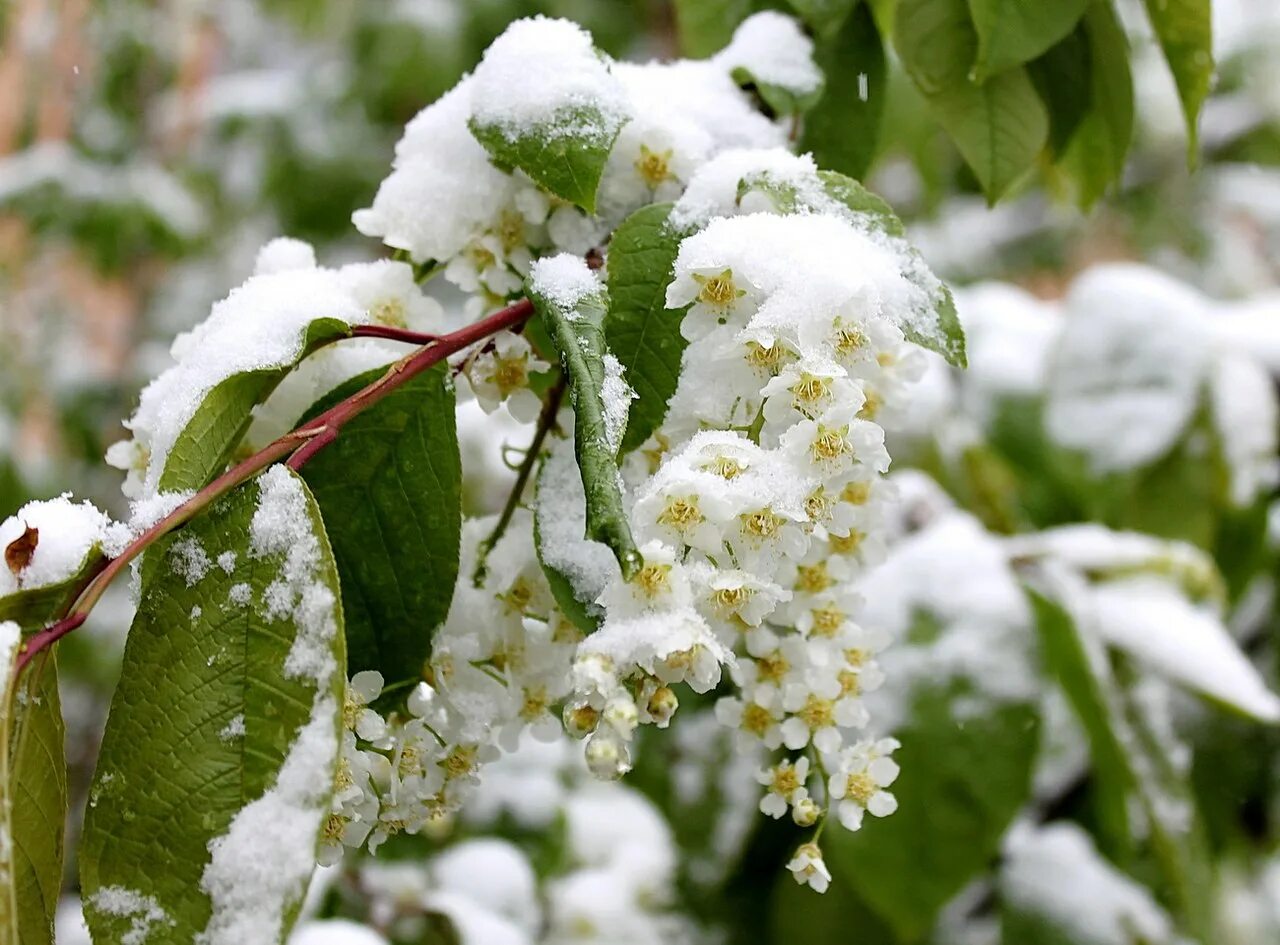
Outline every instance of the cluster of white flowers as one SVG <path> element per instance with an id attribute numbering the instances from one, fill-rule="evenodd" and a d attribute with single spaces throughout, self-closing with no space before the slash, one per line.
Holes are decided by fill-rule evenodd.
<path id="1" fill-rule="evenodd" d="M 774 77 L 802 84 L 821 80 L 809 56 L 813 47 L 790 18 L 771 13 L 749 18 L 738 31 L 739 40 L 711 60 L 614 64 L 593 49 L 589 35 L 570 22 L 539 17 L 514 22 L 491 46 L 474 73 L 411 120 L 397 148 L 393 172 L 383 182 L 371 207 L 354 214 L 357 229 L 407 253 L 418 264 L 443 266 L 443 277 L 469 296 L 464 311 L 469 320 L 494 309 L 519 292 L 536 259 L 562 251 L 580 255 L 603 246 L 609 233 L 631 212 L 647 204 L 677 198 L 702 164 L 728 148 L 783 146 L 787 136 L 785 123 L 764 116 L 731 75 L 751 53 L 760 54 L 759 42 L 745 43 L 765 30 L 780 43 Z M 475 123 L 496 125 L 511 132 L 609 131 L 615 136 L 598 190 L 596 215 L 548 194 L 523 172 L 497 169 L 471 130 Z M 505 400 L 516 417 L 531 420 L 538 403 L 527 387 L 530 375 L 546 369 L 520 334 L 505 333 L 464 365 L 462 392 L 472 391 L 487 412 Z M 601 128 L 581 128 L 581 108 L 598 115 Z M 569 117 L 549 108 L 551 102 L 574 106 Z"/>
<path id="2" fill-rule="evenodd" d="M 430 682 L 419 682 L 407 697 L 406 712 L 382 716 L 370 706 L 382 695 L 383 677 L 375 671 L 356 673 L 347 688 L 344 746 L 331 817 L 325 831 L 325 859 L 335 861 L 344 846 L 368 845 L 372 850 L 396 832 L 418 833 L 434 824 L 444 828 L 472 791 L 482 764 L 515 749 L 524 730 L 547 742 L 562 735 L 556 708 L 569 691 L 570 666 L 581 634 L 556 607 L 534 550 L 530 513 L 517 509 L 503 535 L 488 552 L 476 583 L 481 542 L 494 531 L 495 517 L 469 520 L 464 527 L 459 580 L 447 619 L 436 632 L 429 667 Z"/>

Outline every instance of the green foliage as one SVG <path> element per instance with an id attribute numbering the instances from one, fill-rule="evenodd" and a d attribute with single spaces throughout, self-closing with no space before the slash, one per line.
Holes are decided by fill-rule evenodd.
<path id="1" fill-rule="evenodd" d="M 251 409 L 265 399 L 297 362 L 278 369 L 250 371 L 229 376 L 209 391 L 173 444 L 159 478 L 159 491 L 178 492 L 200 489 L 224 470 L 252 422 Z M 349 334 L 350 328 L 338 319 L 322 318 L 310 322 L 300 345 L 299 360 L 318 347 Z"/>
<path id="2" fill-rule="evenodd" d="M 191 942 L 208 924 L 213 904 L 200 882 L 210 859 L 210 842 L 225 835 L 236 814 L 271 790 L 299 731 L 311 721 L 339 730 L 345 671 L 338 575 L 315 503 L 305 491 L 309 529 L 319 545 L 318 579 L 335 595 L 330 603 L 309 609 L 312 617 L 333 622 L 337 631 L 330 642 L 312 639 L 309 646 L 327 646 L 330 665 L 319 692 L 306 675 L 292 675 L 283 668 L 301 630 L 290 615 L 271 619 L 260 604 L 269 587 L 280 579 L 284 554 L 255 554 L 251 547 L 251 528 L 261 489 L 252 481 L 225 497 L 181 531 L 158 542 L 143 559 L 143 592 L 126 647 L 121 681 L 114 696 L 88 808 L 80 853 L 81 875 L 91 932 L 100 941 L 120 941 L 132 921 L 95 906 L 95 895 L 118 886 L 152 898 L 168 916 L 153 922 L 156 941 Z M 213 566 L 193 584 L 172 568 L 175 545 L 199 541 L 211 558 L 235 551 L 233 567 Z M 322 774 L 314 785 L 318 806 L 305 832 L 319 834 L 329 786 Z M 304 890 L 299 887 L 283 906 L 282 929 L 286 930 Z M 295 815 L 308 819 L 311 809 L 295 804 Z M 327 705 L 332 720 L 312 715 Z"/>
<path id="3" fill-rule="evenodd" d="M 532 284 L 527 284 L 526 290 L 559 356 L 575 413 L 575 450 L 586 496 L 586 537 L 606 544 L 614 553 L 626 578 L 630 579 L 641 566 L 641 559 L 631 534 L 623 503 L 616 459 L 619 443 L 610 441 L 603 395 L 606 348 L 604 321 L 609 302 L 607 292 L 602 288 L 598 293 L 584 297 L 570 311 L 536 292 Z M 619 442 L 624 431 L 617 430 Z"/>
<path id="4" fill-rule="evenodd" d="M 626 378 L 639 396 L 632 404 L 621 448 L 624 453 L 640 446 L 661 423 L 671 396 L 675 393 L 682 356 L 687 343 L 679 331 L 683 310 L 667 310 L 665 298 L 682 235 L 669 225 L 671 203 L 645 207 L 629 216 L 613 234 L 607 261 L 609 306 L 604 325 L 606 344 L 626 370 Z"/>
<path id="5" fill-rule="evenodd" d="M 708 57 L 728 44 L 737 25 L 752 12 L 752 0 L 674 0 L 676 20 L 680 49 L 683 55 L 694 58 Z"/>
<path id="6" fill-rule="evenodd" d="M 909 722 L 897 735 L 903 746 L 896 756 L 904 770 L 892 789 L 899 802 L 899 811 L 852 834 L 833 826 L 822 841 L 836 884 L 846 883 L 886 922 L 903 942 L 923 942 L 943 905 L 992 861 L 1007 825 L 1029 796 L 1031 771 L 1037 748 L 1038 716 L 1031 703 L 994 704 L 979 713 L 957 707 L 966 695 L 946 687 L 917 691 Z"/>
<path id="7" fill-rule="evenodd" d="M 835 32 L 820 40 L 815 49 L 815 60 L 828 79 L 829 89 L 805 117 L 800 148 L 811 152 L 819 165 L 855 178 L 864 178 L 875 157 L 888 95 L 887 64 L 882 41 L 869 7 L 861 3 Z M 796 4 L 818 8 L 837 5 L 839 0 L 826 3 L 819 2 Z"/>
<path id="8" fill-rule="evenodd" d="M 547 525 L 543 516 L 543 505 L 535 501 L 534 508 L 534 543 L 539 562 L 557 605 L 576 627 L 586 633 L 594 632 L 598 627 L 599 621 L 588 612 L 587 606 L 591 601 L 579 600 L 569 579 L 548 562 L 544 554 L 543 534 Z M 536 488 L 540 492 L 543 488 L 549 461 L 545 459 L 540 467 Z M 569 448 L 567 442 L 563 448 Z"/>
<path id="9" fill-rule="evenodd" d="M 483 125 L 473 118 L 470 124 L 471 132 L 485 148 L 498 166 L 522 170 L 552 194 L 579 206 L 590 213 L 594 213 L 596 194 L 611 148 L 621 128 L 621 123 L 609 120 L 594 106 L 573 105 L 559 110 L 552 120 L 536 130 L 515 134 L 499 125 Z"/>
<path id="10" fill-rule="evenodd" d="M 894 40 L 903 65 L 928 102 L 936 120 L 947 130 L 977 177 L 990 203 L 999 200 L 1033 165 L 1048 135 L 1048 117 L 1024 68 L 1010 68 L 978 84 L 971 75 L 979 39 L 964 0 L 901 0 L 897 9 Z"/>
<path id="11" fill-rule="evenodd" d="M 0 822 L 5 839 L 4 851 L 0 851 L 0 943 L 53 945 L 53 924 L 61 887 L 65 821 L 67 808 L 67 779 L 62 718 L 56 664 L 51 654 L 43 654 L 32 662 L 15 684 L 12 679 L 17 648 L 1 668 L 6 683 L 0 690 Z"/>
<path id="12" fill-rule="evenodd" d="M 1091 208 L 1122 175 L 1133 134 L 1134 124 L 1133 86 L 1129 68 L 1127 38 L 1114 12 L 1108 3 L 1096 2 L 1089 7 L 1077 31 L 1031 66 L 1031 75 L 1050 112 L 1050 144 L 1061 171 L 1072 186 L 1077 203 Z"/>
<path id="13" fill-rule="evenodd" d="M 1053 3 L 1029 4 L 1019 0 L 968 0 L 974 26 L 978 36 L 978 52 L 973 68 L 975 79 L 980 82 L 1000 72 L 1026 63 L 1043 53 L 1070 33 L 1089 5 L 1091 0 L 1057 0 Z"/>
<path id="14" fill-rule="evenodd" d="M 349 673 L 378 669 L 389 687 L 406 680 L 417 680 L 430 651 L 432 631 L 447 616 L 458 571 L 461 522 L 461 468 L 456 429 L 454 391 L 443 364 L 416 377 L 346 424 L 337 440 L 310 460 L 302 472 L 324 517 L 340 576 L 346 629 Z M 377 379 L 384 371 L 377 369 L 343 384 L 313 406 L 300 425 Z"/>
<path id="15" fill-rule="evenodd" d="M 1174 78 L 1182 105 L 1189 136 L 1189 156 L 1194 159 L 1198 143 L 1197 127 L 1200 110 L 1211 86 L 1214 68 L 1212 44 L 1211 0 L 1144 0 L 1149 18 Z"/>

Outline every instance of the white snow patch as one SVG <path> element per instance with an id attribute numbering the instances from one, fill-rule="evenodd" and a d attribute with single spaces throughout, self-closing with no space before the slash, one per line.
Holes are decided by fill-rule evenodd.
<path id="1" fill-rule="evenodd" d="M 205 929 L 195 937 L 195 945 L 270 945 L 280 940 L 284 913 L 304 895 L 316 862 L 316 826 L 327 811 L 338 747 L 333 718 L 338 710 L 335 698 L 326 691 L 315 700 L 310 718 L 297 735 L 271 789 L 239 811 L 224 835 L 209 841 L 211 860 L 201 877 L 201 889 L 210 896 L 213 912 Z"/>
<path id="2" fill-rule="evenodd" d="M 739 68 L 746 70 L 757 82 L 783 88 L 800 97 L 816 92 L 823 83 L 823 75 L 813 60 L 814 43 L 802 30 L 794 18 L 772 11 L 763 11 L 747 18 L 736 29 L 729 45 L 716 54 L 713 61 L 730 73 Z"/>
<path id="3" fill-rule="evenodd" d="M 561 253 L 554 256 L 541 258 L 533 263 L 530 272 L 531 289 L 534 293 L 546 299 L 562 311 L 570 312 L 584 299 L 600 295 L 604 288 L 595 274 L 581 257 L 566 253 Z"/>
<path id="4" fill-rule="evenodd" d="M 106 515 L 87 502 L 73 503 L 66 494 L 56 499 L 29 502 L 0 525 L 0 550 L 4 550 L 24 536 L 29 528 L 37 530 L 36 542 L 30 561 L 16 574 L 8 567 L 0 563 L 0 598 L 21 590 L 30 590 L 64 582 L 75 575 L 95 549 L 101 550 L 112 523 Z"/>
<path id="5" fill-rule="evenodd" d="M 568 580 L 575 598 L 584 605 L 589 614 L 600 615 L 603 611 L 596 601 L 610 581 L 620 578 L 619 565 L 606 544 L 585 539 L 585 495 L 571 440 L 563 440 L 553 447 L 539 475 L 536 499 L 536 515 L 540 545 L 539 552 L 543 562 Z"/>
<path id="6" fill-rule="evenodd" d="M 163 925 L 174 926 L 174 922 L 154 898 L 120 886 L 108 886 L 94 891 L 87 899 L 86 904 L 91 909 L 108 916 L 131 920 L 129 931 L 119 940 L 121 945 L 144 945 L 155 926 Z"/>

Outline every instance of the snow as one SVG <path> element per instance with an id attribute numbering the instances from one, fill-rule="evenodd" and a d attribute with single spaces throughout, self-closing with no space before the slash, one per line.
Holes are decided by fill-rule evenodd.
<path id="1" fill-rule="evenodd" d="M 1138 532 L 1116 531 L 1095 523 L 1078 523 L 1007 538 L 1004 544 L 1012 559 L 1050 557 L 1080 572 L 1105 575 L 1141 569 L 1173 576 L 1198 589 L 1212 588 L 1219 579 L 1212 558 L 1195 546 L 1185 542 L 1162 539 Z"/>
<path id="2" fill-rule="evenodd" d="M 411 119 L 397 148 L 392 173 L 381 183 L 372 207 L 357 211 L 352 217 L 355 227 L 366 236 L 380 237 L 387 246 L 408 251 L 416 262 L 451 259 L 484 230 L 512 198 L 517 187 L 515 180 L 490 164 L 487 153 L 467 128 L 473 80 L 465 77 L 456 87 Z"/>
<path id="3" fill-rule="evenodd" d="M 690 230 L 704 226 L 716 217 L 734 215 L 740 208 L 739 190 L 742 183 L 763 183 L 796 191 L 801 206 L 820 207 L 830 212 L 837 212 L 835 204 L 826 195 L 817 174 L 818 169 L 810 155 L 796 155 L 782 147 L 767 148 L 734 148 L 723 151 L 698 169 L 674 207 L 670 218 L 672 226 L 681 231 Z"/>
<path id="4" fill-rule="evenodd" d="M 601 396 L 604 410 L 605 438 L 611 451 L 617 453 L 627 426 L 631 402 L 639 396 L 624 378 L 624 366 L 611 354 L 607 353 L 603 356 L 604 378 L 601 390 Z"/>
<path id="5" fill-rule="evenodd" d="M 244 736 L 246 732 L 244 715 L 241 713 L 233 717 L 228 723 L 219 733 L 220 740 L 225 741 L 231 741 Z"/>
<path id="6" fill-rule="evenodd" d="M 512 843 L 496 838 L 481 838 L 463 842 L 446 850 L 433 858 L 430 864 L 431 884 L 433 889 L 469 898 L 478 905 L 510 921 L 528 934 L 536 933 L 540 920 L 540 909 L 537 897 L 537 878 L 526 856 Z"/>
<path id="7" fill-rule="evenodd" d="M 997 399 L 1005 397 L 1038 395 L 1044 387 L 1050 355 L 1062 327 L 1057 307 L 1041 301 L 1017 286 L 991 282 L 960 289 L 955 294 L 957 313 L 965 333 L 968 367 L 961 379 L 966 411 L 983 421 L 990 420 Z"/>
<path id="8" fill-rule="evenodd" d="M 1213 420 L 1231 474 L 1230 499 L 1237 506 L 1248 505 L 1265 490 L 1273 488 L 1277 481 L 1277 431 L 1280 427 L 1280 414 L 1272 378 L 1253 357 L 1232 353 L 1223 356 L 1213 365 L 1210 392 L 1210 402 Z"/>
<path id="9" fill-rule="evenodd" d="M 367 313 L 350 292 L 338 270 L 308 269 L 254 276 L 213 307 L 209 319 L 175 341 L 172 352 L 177 362 L 143 390 L 138 410 L 126 424 L 149 455 L 142 493 L 143 497 L 156 493 L 171 449 L 210 391 L 224 380 L 241 373 L 274 371 L 289 367 L 302 355 L 307 329 L 314 319 L 332 319 L 350 324 L 367 321 Z"/>
<path id="10" fill-rule="evenodd" d="M 254 268 L 254 275 L 267 275 L 296 270 L 312 269 L 318 267 L 314 248 L 304 241 L 292 238 L 282 237 L 271 240 L 260 249 L 257 255 Z"/>
<path id="11" fill-rule="evenodd" d="M 1000 702 L 1032 700 L 1038 696 L 1039 683 L 1030 663 L 1031 617 L 1026 600 L 998 540 L 988 534 L 974 518 L 957 511 L 941 511 L 931 523 L 892 547 L 885 562 L 867 572 L 857 586 L 866 599 L 857 619 L 863 626 L 892 633 L 895 642 L 877 656 L 887 677 L 894 682 L 866 696 L 871 715 L 890 732 L 905 720 L 911 694 L 916 688 L 940 686 L 953 679 L 968 679 L 984 700 Z M 921 613 L 931 616 L 938 624 L 937 639 L 913 642 L 908 637 L 913 624 Z"/>
<path id="12" fill-rule="evenodd" d="M 471 102 L 475 124 L 483 128 L 495 127 L 511 140 L 532 136 L 585 138 L 596 144 L 609 144 L 631 112 L 622 85 L 612 76 L 606 60 L 593 48 L 591 36 L 571 21 L 537 16 L 515 21 L 489 46 L 473 75 Z"/>
<path id="13" fill-rule="evenodd" d="M 530 272 L 530 285 L 533 293 L 548 300 L 559 310 L 570 313 L 584 299 L 600 295 L 604 289 L 595 274 L 581 257 L 565 252 L 540 259 L 533 263 Z"/>
<path id="14" fill-rule="evenodd" d="M 327 812 L 338 750 L 334 721 L 339 706 L 327 690 L 316 698 L 309 721 L 299 731 L 270 790 L 238 811 L 225 834 L 209 842 L 211 858 L 201 878 L 201 888 L 211 899 L 212 914 L 204 930 L 195 937 L 195 945 L 272 945 L 280 940 L 283 917 L 289 908 L 303 897 L 315 866 L 316 828 Z"/>
<path id="15" fill-rule="evenodd" d="M 154 926 L 174 925 L 173 921 L 154 898 L 120 886 L 108 886 L 96 890 L 89 896 L 86 904 L 90 909 L 108 916 L 130 920 L 130 929 L 119 939 L 120 945 L 146 945 Z"/>
<path id="16" fill-rule="evenodd" d="M 310 679 L 323 688 L 337 668 L 330 647 L 338 631 L 336 616 L 337 599 L 322 575 L 323 557 L 306 491 L 301 479 L 285 467 L 277 464 L 259 477 L 260 499 L 251 523 L 250 557 L 284 556 L 280 572 L 264 593 L 265 614 L 270 619 L 293 618 L 296 634 L 284 665 L 285 677 Z"/>
<path id="17" fill-rule="evenodd" d="M 91 555 L 103 547 L 112 524 L 106 515 L 87 502 L 75 503 L 65 494 L 57 499 L 32 501 L 21 507 L 17 513 L 0 524 L 0 549 L 8 549 L 12 543 L 21 539 L 29 528 L 37 531 L 34 550 L 28 563 L 15 574 L 8 566 L 0 566 L 0 597 L 67 581 L 78 573 Z"/>
<path id="18" fill-rule="evenodd" d="M 188 587 L 192 587 L 207 575 L 211 567 L 210 559 L 199 541 L 193 537 L 184 537 L 173 542 L 169 549 L 169 560 L 173 572 L 183 578 Z"/>
<path id="19" fill-rule="evenodd" d="M 1136 941 L 1159 943 L 1173 942 L 1174 927 L 1148 890 L 1108 863 L 1096 850 L 1089 835 L 1073 824 L 1055 823 L 1040 828 L 1022 822 L 1011 829 L 1004 842 L 1004 857 L 1000 879 L 1001 894 L 1014 909 L 1045 919 L 1079 945 L 1129 945 Z"/>
<path id="20" fill-rule="evenodd" d="M 1192 289 L 1154 270 L 1136 265 L 1095 266 L 1075 281 L 1067 298 L 1063 331 L 1051 353 L 1045 419 L 1048 432 L 1061 445 L 1085 453 L 1094 472 L 1102 474 L 1139 468 L 1160 458 L 1173 447 L 1194 416 L 1209 369 L 1212 349 L 1204 302 Z"/>
<path id="21" fill-rule="evenodd" d="M 759 83 L 781 87 L 800 97 L 816 92 L 822 86 L 823 74 L 813 62 L 814 43 L 801 30 L 795 19 L 774 11 L 764 11 L 748 17 L 736 29 L 729 45 L 715 55 L 714 62 L 730 73 L 739 68 L 746 70 Z"/>
<path id="22" fill-rule="evenodd" d="M 1268 689 L 1261 676 L 1230 637 L 1220 620 L 1214 614 L 1192 604 L 1174 585 L 1158 577 L 1140 576 L 1098 585 L 1092 593 L 1093 627 L 1105 642 L 1128 653 L 1153 670 L 1177 682 L 1262 721 L 1280 723 L 1280 698 Z"/>
<path id="23" fill-rule="evenodd" d="M 568 580 L 575 598 L 584 605 L 589 614 L 599 615 L 604 612 L 595 602 L 609 582 L 621 576 L 617 562 L 607 545 L 585 538 L 585 495 L 571 440 L 562 440 L 553 446 L 539 475 L 536 499 L 536 515 L 540 545 L 539 552 L 543 562 Z"/>
<path id="24" fill-rule="evenodd" d="M 303 923 L 293 932 L 287 941 L 289 945 L 387 945 L 387 940 L 372 929 L 351 921 L 340 919 L 329 919 Z"/>

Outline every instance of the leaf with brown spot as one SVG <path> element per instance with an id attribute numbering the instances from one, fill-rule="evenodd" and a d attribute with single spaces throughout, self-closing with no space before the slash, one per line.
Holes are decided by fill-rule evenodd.
<path id="1" fill-rule="evenodd" d="M 39 540 L 39 530 L 28 525 L 22 535 L 10 543 L 5 549 L 4 556 L 6 565 L 16 577 L 30 564 L 33 557 Z"/>

